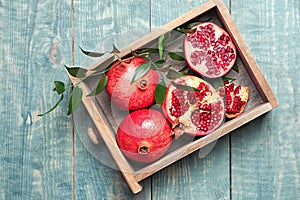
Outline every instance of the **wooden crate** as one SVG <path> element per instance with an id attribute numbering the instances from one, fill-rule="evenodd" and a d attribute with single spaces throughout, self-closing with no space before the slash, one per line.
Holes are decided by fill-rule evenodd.
<path id="1" fill-rule="evenodd" d="M 158 39 L 162 35 L 175 28 L 184 24 L 209 18 L 214 22 L 223 27 L 231 36 L 237 48 L 238 54 L 237 63 L 241 72 L 238 74 L 237 81 L 243 85 L 249 86 L 250 92 L 250 98 L 245 111 L 242 115 L 234 119 L 226 121 L 219 129 L 208 135 L 191 140 L 182 140 L 172 145 L 169 151 L 159 160 L 150 164 L 146 164 L 140 165 L 131 161 L 126 159 L 118 147 L 115 136 L 117 128 L 112 119 L 109 99 L 106 95 L 102 93 L 95 98 L 87 96 L 93 86 L 92 83 L 81 82 L 79 85 L 83 90 L 83 104 L 107 147 L 133 193 L 138 193 L 142 188 L 139 182 L 160 170 L 223 136 L 237 128 L 274 108 L 278 105 L 276 98 L 270 88 L 251 53 L 241 36 L 231 16 L 223 2 L 219 0 L 211 0 L 199 7 L 194 9 L 171 22 L 165 25 L 161 28 L 139 39 L 121 50 L 120 56 L 122 57 L 130 54 L 132 50 L 138 49 Z M 106 62 L 111 62 L 111 57 L 107 57 L 87 68 L 92 69 Z M 69 75 L 71 82 L 76 83 L 80 80 Z M 233 73 L 227 76 L 236 76 Z"/>

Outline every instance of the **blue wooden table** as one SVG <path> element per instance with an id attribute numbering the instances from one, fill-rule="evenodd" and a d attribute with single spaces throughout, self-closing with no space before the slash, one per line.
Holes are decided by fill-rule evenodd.
<path id="1" fill-rule="evenodd" d="M 74 129 L 73 118 L 67 116 L 67 100 L 63 101 L 59 108 L 45 117 L 36 116 L 49 108 L 58 100 L 58 96 L 52 91 L 54 79 L 68 81 L 63 65 L 80 65 L 85 58 L 77 46 L 92 49 L 112 34 L 121 34 L 137 28 L 157 28 L 205 2 L 204 0 L 95 0 L 85 1 L 75 0 L 21 1 L 1 0 L 0 5 L 0 32 L 1 48 L 0 71 L 0 133 L 1 137 L 0 162 L 0 199 L 168 199 L 209 199 L 300 199 L 300 58 L 300 0 L 228 0 L 224 1 L 239 29 L 280 103 L 279 107 L 218 140 L 217 144 L 205 158 L 199 159 L 198 151 L 184 158 L 143 181 L 143 191 L 136 195 L 132 194 L 119 171 L 112 169 L 98 161 L 86 150 Z"/>

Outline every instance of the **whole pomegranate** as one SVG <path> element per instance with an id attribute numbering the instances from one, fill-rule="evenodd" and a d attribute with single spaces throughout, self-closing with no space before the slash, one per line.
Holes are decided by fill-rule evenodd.
<path id="1" fill-rule="evenodd" d="M 224 87 L 218 89 L 218 90 L 220 94 L 223 98 L 225 102 L 226 106 L 225 105 L 226 111 L 226 117 L 229 118 L 233 118 L 237 117 L 242 114 L 244 110 L 249 97 L 249 92 L 248 87 L 242 86 L 237 86 L 233 83 L 230 83 L 227 81 L 224 82 Z"/>
<path id="2" fill-rule="evenodd" d="M 155 92 L 156 86 L 159 80 L 159 76 L 157 72 L 151 69 L 148 72 L 148 73 L 138 80 L 131 84 L 131 82 L 135 73 L 135 69 L 142 64 L 146 62 L 144 59 L 138 58 L 132 58 L 122 62 L 118 61 L 113 63 L 111 69 L 107 73 L 108 79 L 107 83 L 106 90 L 113 103 L 119 108 L 123 110 L 135 110 L 147 107 L 153 104 L 155 100 Z"/>
<path id="3" fill-rule="evenodd" d="M 183 90 L 177 86 L 176 88 L 172 83 L 168 85 L 166 97 L 163 103 L 162 109 L 165 115 L 172 125 L 175 137 L 179 137 L 181 134 L 186 133 L 193 136 L 199 136 L 206 135 L 217 129 L 223 122 L 225 110 L 224 109 L 224 104 L 222 99 L 214 88 L 208 83 L 196 76 L 189 75 L 189 76 L 180 77 L 174 81 L 177 84 L 188 86 L 197 90 L 193 91 Z"/>
<path id="4" fill-rule="evenodd" d="M 235 62 L 237 55 L 235 46 L 231 38 L 227 32 L 217 25 L 211 22 L 205 22 L 201 23 L 195 27 L 195 32 L 191 33 L 187 33 L 184 42 L 184 53 L 186 61 L 188 65 L 192 70 L 201 75 L 209 78 L 213 78 L 220 77 L 227 73 L 231 69 Z"/>
<path id="5" fill-rule="evenodd" d="M 158 159 L 164 155 L 168 149 L 172 141 L 171 130 L 170 125 L 165 118 L 162 113 L 156 110 L 152 109 L 140 109 L 132 112 L 125 117 L 120 124 L 118 128 L 116 137 L 119 147 L 124 154 L 124 155 L 133 160 L 140 162 L 152 162 Z"/>

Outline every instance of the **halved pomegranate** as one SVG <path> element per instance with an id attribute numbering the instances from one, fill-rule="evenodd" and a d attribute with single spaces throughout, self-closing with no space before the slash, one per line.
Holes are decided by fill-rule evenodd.
<path id="1" fill-rule="evenodd" d="M 249 97 L 249 92 L 248 87 L 242 86 L 237 86 L 233 83 L 230 83 L 227 81 L 224 82 L 224 87 L 218 89 L 219 93 L 224 99 L 226 106 L 226 117 L 229 118 L 233 118 L 237 117 L 242 114 L 244 110 Z"/>
<path id="2" fill-rule="evenodd" d="M 220 77 L 227 73 L 231 69 L 235 62 L 237 55 L 235 46 L 231 38 L 227 32 L 217 25 L 211 22 L 205 22 L 200 24 L 195 27 L 195 32 L 191 33 L 187 33 L 184 42 L 184 53 L 186 61 L 188 65 L 192 70 L 201 75 L 209 78 L 213 78 Z"/>
<path id="3" fill-rule="evenodd" d="M 165 118 L 162 113 L 156 110 L 150 109 L 142 109 L 134 111 L 126 116 L 121 123 L 118 128 L 117 133 L 117 142 L 120 148 L 124 155 L 133 160 L 140 162 L 152 162 L 158 159 L 165 154 L 169 147 L 172 141 L 171 130 L 170 125 Z"/>
<path id="4" fill-rule="evenodd" d="M 159 80 L 159 76 L 157 71 L 150 69 L 147 74 L 138 80 L 133 83 L 131 83 L 136 68 L 147 61 L 143 59 L 139 58 L 133 58 L 122 62 L 118 61 L 112 64 L 112 68 L 107 72 L 108 79 L 107 83 L 106 90 L 113 103 L 119 108 L 123 110 L 135 110 L 147 107 L 153 104 L 155 100 L 155 93 L 156 85 Z"/>
<path id="5" fill-rule="evenodd" d="M 177 84 L 188 86 L 197 89 L 196 91 L 181 90 L 179 87 L 176 87 L 171 83 L 168 85 L 166 97 L 163 103 L 162 108 L 165 115 L 172 125 L 173 131 L 176 137 L 180 136 L 181 134 L 186 133 L 193 136 L 197 136 L 206 135 L 217 129 L 221 125 L 223 121 L 225 112 L 224 108 L 224 104 L 222 99 L 214 88 L 208 83 L 196 76 L 189 75 L 187 76 L 181 77 L 173 81 Z"/>

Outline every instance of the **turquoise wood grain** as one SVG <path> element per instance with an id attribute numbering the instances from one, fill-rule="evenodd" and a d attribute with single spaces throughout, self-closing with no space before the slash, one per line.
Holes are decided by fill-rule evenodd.
<path id="1" fill-rule="evenodd" d="M 102 43 L 113 35 L 124 34 L 133 29 L 149 29 L 149 1 L 143 1 L 125 0 L 117 1 L 105 0 L 100 2 L 95 0 L 96 1 L 75 1 L 74 7 L 75 19 L 75 47 L 80 46 L 86 49 L 92 50 L 100 43 Z M 151 199 L 151 179 L 148 179 L 141 182 L 143 189 L 139 194 L 133 195 L 129 188 L 120 171 L 113 169 L 109 166 L 107 166 L 97 160 L 86 150 L 76 133 L 75 148 L 75 199 L 82 199 Z M 77 66 L 85 63 L 86 56 L 82 54 L 77 47 L 75 50 L 75 62 Z M 106 50 L 110 51 L 113 43 L 111 43 Z M 119 48 L 121 48 L 118 43 L 114 44 Z M 127 38 L 123 38 L 124 42 Z"/>
<path id="2" fill-rule="evenodd" d="M 177 1 L 167 0 L 162 1 L 156 0 L 152 0 L 151 3 L 151 27 L 156 28 L 158 28 L 167 23 L 173 20 L 189 11 L 198 7 L 208 1 L 206 0 L 175 0 Z M 229 10 L 230 3 L 229 5 L 229 0 L 224 0 L 226 1 L 223 1 L 226 5 Z"/>
<path id="3" fill-rule="evenodd" d="M 210 153 L 205 158 L 201 159 L 199 157 L 198 151 L 186 157 L 157 173 L 152 176 L 152 199 L 179 199 L 177 200 L 186 199 L 207 199 L 211 200 L 218 199 L 230 199 L 230 176 L 229 172 L 230 170 L 229 147 L 228 137 L 220 139 Z"/>
<path id="4" fill-rule="evenodd" d="M 219 140 L 211 152 L 203 159 L 199 159 L 199 155 L 198 151 L 190 155 L 152 176 L 152 199 L 196 199 L 194 200 L 203 199 L 213 200 L 216 199 L 230 199 L 230 152 L 229 137 L 227 136 Z M 177 1 L 165 0 L 167 1 L 151 0 L 151 25 L 154 27 L 159 27 L 194 8 L 195 8 L 207 1 Z M 229 6 L 229 1 L 225 1 L 228 8 Z"/>
<path id="5" fill-rule="evenodd" d="M 68 199 L 72 194 L 71 183 L 71 129 L 72 125 L 70 120 L 66 115 L 66 101 L 62 102 L 62 107 L 46 117 L 41 118 L 36 115 L 44 112 L 58 100 L 58 96 L 51 91 L 54 86 L 53 81 L 57 79 L 66 79 L 62 63 L 71 61 L 71 6 L 69 2 L 53 1 L 40 2 L 36 1 L 15 1 L 5 0 L 0 2 L 0 38 L 1 42 L 0 77 L 0 86 L 1 90 L 0 101 L 0 135 L 1 139 L 0 162 L 0 199 Z"/>
<path id="6" fill-rule="evenodd" d="M 242 1 L 232 0 L 232 14 L 240 30 L 272 88 L 278 98 L 280 104 L 278 108 L 239 129 L 232 134 L 232 199 L 300 199 L 300 153 L 300 113 L 299 100 L 300 96 L 299 89 L 300 84 L 299 80 L 300 76 L 299 46 L 300 40 L 299 34 L 300 26 L 300 2 L 295 0 L 281 1 L 270 1 L 248 0 Z"/>
<path id="7" fill-rule="evenodd" d="M 279 100 L 280 106 L 273 111 L 245 125 L 219 141 L 207 157 L 199 160 L 198 151 L 192 154 L 143 181 L 143 191 L 137 195 L 132 195 L 120 173 L 104 165 L 92 157 L 75 134 L 75 199 L 82 199 L 296 199 L 300 199 L 300 132 L 299 111 L 300 63 L 298 57 L 300 38 L 297 33 L 300 28 L 300 4 L 298 0 L 275 1 L 244 0 L 244 1 L 231 0 L 226 2 L 227 7 L 231 6 L 233 17 L 267 79 Z M 72 199 L 72 147 L 71 134 L 72 126 L 70 118 L 66 116 L 67 103 L 65 99 L 59 108 L 51 114 L 42 118 L 36 116 L 51 107 L 59 98 L 52 90 L 54 80 L 68 81 L 62 65 L 66 64 L 71 65 L 72 51 L 72 12 L 71 1 L 15 1 L 5 0 L 0 2 L 0 39 L 1 43 L 0 76 L 0 138 L 0 199 Z M 95 0 L 87 2 L 74 0 L 75 14 L 75 64 L 80 65 L 85 58 L 76 46 L 92 49 L 111 34 L 118 34 L 137 28 L 159 27 L 206 1 L 169 1 L 132 1 L 104 0 L 100 2 Z"/>

